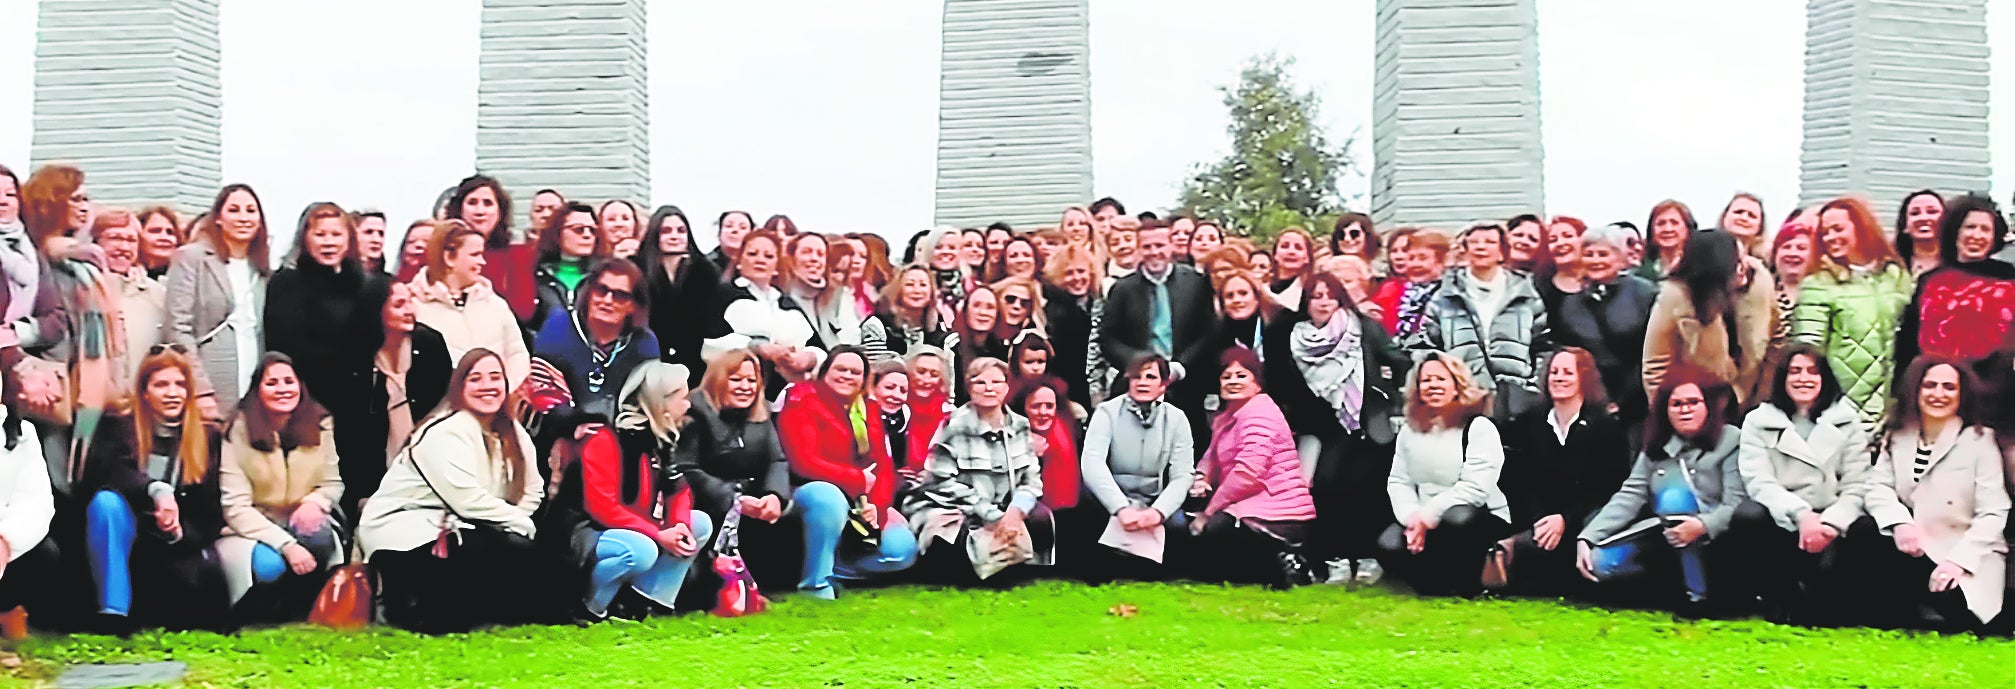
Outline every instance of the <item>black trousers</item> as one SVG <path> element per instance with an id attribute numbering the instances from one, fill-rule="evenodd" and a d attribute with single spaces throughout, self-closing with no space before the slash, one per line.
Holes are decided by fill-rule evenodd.
<path id="1" fill-rule="evenodd" d="M 1579 574 L 1576 561 L 1578 536 L 1581 524 L 1575 519 L 1563 516 L 1566 520 L 1560 542 L 1551 550 L 1540 547 L 1531 528 L 1526 526 L 1512 538 L 1512 566 L 1509 586 L 1503 593 L 1525 596 L 1564 596 L 1584 593 L 1591 583 Z"/>
<path id="2" fill-rule="evenodd" d="M 1288 584 L 1282 555 L 1303 553 L 1315 531 L 1315 521 L 1276 521 L 1253 519 L 1239 519 L 1222 512 L 1210 517 L 1201 533 L 1189 539 L 1179 551 L 1181 571 L 1199 581 L 1276 586 Z"/>
<path id="3" fill-rule="evenodd" d="M 380 550 L 371 555 L 371 564 L 378 577 L 379 593 L 386 623 L 421 633 L 453 633 L 493 624 L 522 624 L 552 619 L 551 603 L 539 590 L 541 581 L 549 581 L 545 560 L 531 539 L 498 529 L 481 527 L 461 530 L 459 541 L 451 541 L 446 558 L 435 557 L 430 551 L 433 542 L 408 551 Z"/>
<path id="4" fill-rule="evenodd" d="M 1512 525 L 1486 510 L 1472 505 L 1459 505 L 1444 511 L 1439 525 L 1428 531 L 1422 552 L 1410 553 L 1406 547 L 1403 527 L 1394 524 L 1381 535 L 1379 544 L 1398 573 L 1418 593 L 1424 595 L 1475 595 L 1481 592 L 1481 575 L 1484 556 L 1491 546 L 1511 533 Z"/>
<path id="5" fill-rule="evenodd" d="M 0 573 L 0 612 L 10 611 L 17 607 L 26 607 L 31 617 L 41 612 L 56 601 L 49 593 L 49 586 L 57 575 L 59 559 L 57 547 L 53 538 L 45 539 L 6 565 L 4 573 Z"/>
<path id="6" fill-rule="evenodd" d="M 1349 433 L 1339 427 L 1335 433 L 1316 437 L 1322 443 L 1310 489 L 1318 514 L 1315 533 L 1310 544 L 1310 555 L 1320 560 L 1372 558 L 1380 556 L 1379 538 L 1395 522 L 1385 484 L 1393 459 L 1393 446 L 1373 442 L 1361 432 Z"/>
<path id="7" fill-rule="evenodd" d="M 1853 621 L 1864 626 L 1887 628 L 1929 628 L 1944 631 L 1978 630 L 1994 620 L 1979 620 L 1967 606 L 1964 594 L 1958 587 L 1935 593 L 1929 590 L 1930 576 L 1938 564 L 1928 555 L 1912 557 L 1896 549 L 1892 538 L 1877 535 L 1878 542 L 1865 544 L 1860 550 L 1860 572 L 1856 610 L 1862 618 Z M 1927 611 L 1937 616 L 1927 619 Z"/>
<path id="8" fill-rule="evenodd" d="M 1797 531 L 1783 529 L 1764 505 L 1751 501 L 1738 505 L 1727 531 L 1719 537 L 1716 557 L 1710 568 L 1727 570 L 1729 575 L 1716 582 L 1724 591 L 1744 601 L 1759 596 L 1769 608 L 1798 610 L 1803 616 L 1852 607 L 1849 592 L 1843 589 L 1842 570 L 1851 570 L 1855 547 L 1875 542 L 1888 546 L 1889 539 L 1881 535 L 1872 518 L 1863 516 L 1821 553 L 1808 553 L 1799 546 Z"/>

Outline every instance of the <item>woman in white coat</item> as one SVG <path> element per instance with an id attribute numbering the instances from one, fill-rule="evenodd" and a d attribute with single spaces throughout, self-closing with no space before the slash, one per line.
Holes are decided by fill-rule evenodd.
<path id="1" fill-rule="evenodd" d="M 1838 608 L 1818 605 L 1808 594 L 1835 594 L 1837 590 L 1820 588 L 1837 581 L 1832 572 L 1840 540 L 1852 531 L 1865 538 L 1874 534 L 1874 523 L 1864 517 L 1863 502 L 1869 483 L 1868 435 L 1856 408 L 1847 399 L 1822 350 L 1812 344 L 1792 344 L 1778 360 L 1761 404 L 1743 420 L 1738 466 L 1751 500 L 1737 507 L 1723 546 L 1740 553 L 1750 576 L 1744 577 L 1764 598 L 1773 618 L 1803 618 L 1807 612 Z"/>
<path id="2" fill-rule="evenodd" d="M 482 274 L 486 264 L 483 234 L 457 219 L 432 223 L 425 270 L 411 282 L 417 321 L 440 333 L 452 360 L 461 360 L 469 351 L 488 350 L 501 358 L 512 390 L 529 376 L 532 358 L 516 317 L 507 302 Z"/>
<path id="3" fill-rule="evenodd" d="M 1938 625 L 1953 628 L 1975 628 L 1993 620 L 2001 611 L 2005 587 L 2007 543 L 2003 532 L 2010 506 L 2001 458 L 1993 432 L 1978 424 L 1981 386 L 1968 367 L 1931 356 L 1915 360 L 1901 381 L 1894 419 L 1876 462 L 1865 505 L 1883 533 L 1893 539 L 1893 547 L 1870 548 L 1875 556 L 1866 571 L 1870 579 L 1864 603 L 1880 615 L 1873 623 L 1898 626 L 1925 622 L 1915 618 L 1920 605 L 1927 604 L 1943 618 Z"/>

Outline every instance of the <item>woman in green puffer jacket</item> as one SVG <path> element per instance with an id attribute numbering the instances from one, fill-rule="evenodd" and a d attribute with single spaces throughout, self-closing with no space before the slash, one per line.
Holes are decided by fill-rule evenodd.
<path id="1" fill-rule="evenodd" d="M 1852 404 L 1858 409 L 1865 424 L 1879 424 L 1886 415 L 1894 366 L 1895 337 L 1900 318 L 1914 291 L 1913 279 L 1885 238 L 1881 224 L 1861 199 L 1844 196 L 1821 207 L 1819 239 L 1825 257 L 1819 269 L 1802 283 L 1793 317 L 1793 339 L 1823 347 Z"/>

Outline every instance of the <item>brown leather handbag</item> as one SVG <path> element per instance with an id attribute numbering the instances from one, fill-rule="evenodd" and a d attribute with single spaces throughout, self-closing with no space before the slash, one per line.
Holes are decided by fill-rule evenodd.
<path id="1" fill-rule="evenodd" d="M 308 619 L 313 624 L 340 630 L 361 629 L 369 624 L 373 616 L 374 600 L 368 572 L 364 563 L 354 563 L 336 568 L 317 596 Z"/>

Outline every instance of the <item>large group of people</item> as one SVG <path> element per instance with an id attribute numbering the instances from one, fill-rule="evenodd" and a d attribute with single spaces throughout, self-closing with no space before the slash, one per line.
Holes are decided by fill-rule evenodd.
<path id="1" fill-rule="evenodd" d="M 1759 197 L 1737 193 L 1708 228 L 1680 201 L 1659 202 L 1639 226 L 1527 215 L 1461 229 L 1378 228 L 1361 213 L 1258 240 L 1214 217 L 1130 212 L 1111 197 L 1061 210 L 1054 227 L 933 228 L 894 246 L 876 233 L 824 233 L 733 209 L 712 218 L 716 249 L 703 253 L 684 210 L 533 193 L 524 225 L 506 188 L 482 174 L 464 179 L 394 244 L 384 214 L 320 201 L 305 208 L 282 256 L 254 188 L 227 185 L 197 217 L 91 203 L 82 170 L 52 164 L 23 179 L 0 167 L 0 612 L 58 629 L 211 628 L 304 619 L 337 568 L 366 566 L 380 622 L 429 632 L 710 608 L 724 585 L 825 600 L 870 583 L 999 584 L 1038 577 L 1371 586 L 1391 575 L 1421 595 L 1548 595 L 1809 623 L 1989 629 L 2004 615 L 2015 360 L 2015 268 L 2002 258 L 2009 223 L 1989 198 L 1912 193 L 1889 225 L 1856 196 L 1789 212 L 1771 232 Z"/>

